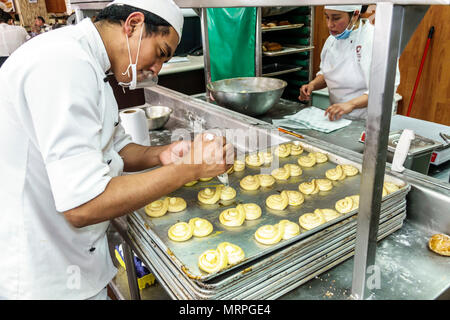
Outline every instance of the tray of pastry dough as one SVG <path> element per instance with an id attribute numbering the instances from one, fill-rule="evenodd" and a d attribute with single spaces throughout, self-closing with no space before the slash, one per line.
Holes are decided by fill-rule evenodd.
<path id="1" fill-rule="evenodd" d="M 264 26 L 264 24 L 261 28 L 262 32 L 276 31 L 281 30 L 295 29 L 303 27 L 304 24 L 285 24 L 285 25 L 267 26 L 268 25 Z"/>
<path id="2" fill-rule="evenodd" d="M 268 56 L 278 56 L 298 53 L 314 49 L 314 46 L 308 46 L 288 45 L 283 45 L 281 50 L 277 51 L 263 51 L 263 55 Z"/>
<path id="3" fill-rule="evenodd" d="M 146 247 L 138 253 L 141 257 L 146 256 L 149 263 L 156 276 L 169 293 L 175 298 L 184 299 L 273 299 L 304 283 L 312 277 L 329 269 L 353 255 L 354 241 L 356 230 L 356 222 L 352 220 L 352 224 L 345 224 L 344 228 L 334 230 L 313 239 L 306 239 L 271 256 L 244 269 L 237 270 L 234 274 L 217 282 L 208 284 L 206 288 L 203 283 L 195 281 L 187 277 L 185 273 L 173 266 L 173 262 L 153 244 L 146 243 L 141 235 L 143 231 L 138 223 L 130 223 L 130 237 L 137 243 L 137 247 Z M 405 217 L 405 202 L 402 208 L 396 207 L 391 209 L 389 213 L 385 212 L 380 216 L 379 239 L 383 238 L 400 228 Z M 344 255 L 344 249 L 352 253 L 346 254 L 343 259 L 338 257 Z M 272 296 L 267 296 L 268 291 L 272 291 Z M 285 282 L 291 283 L 288 288 Z"/>

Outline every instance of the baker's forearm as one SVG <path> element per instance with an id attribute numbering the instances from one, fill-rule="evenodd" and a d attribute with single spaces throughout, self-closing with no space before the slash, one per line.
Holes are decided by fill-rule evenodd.
<path id="1" fill-rule="evenodd" d="M 159 156 L 161 152 L 165 150 L 166 146 L 152 146 L 148 147 L 132 143 L 130 143 L 123 148 L 119 153 L 122 158 L 124 162 L 124 172 L 134 172 L 143 170 L 160 165 L 161 163 Z"/>
<path id="2" fill-rule="evenodd" d="M 312 90 L 319 90 L 327 87 L 324 76 L 320 74 L 321 75 L 316 76 L 316 78 L 310 82 L 314 89 Z"/>
<path id="3" fill-rule="evenodd" d="M 363 108 L 367 107 L 368 103 L 368 95 L 366 94 L 364 94 L 360 96 L 350 100 L 347 102 L 353 105 L 353 109 Z"/>

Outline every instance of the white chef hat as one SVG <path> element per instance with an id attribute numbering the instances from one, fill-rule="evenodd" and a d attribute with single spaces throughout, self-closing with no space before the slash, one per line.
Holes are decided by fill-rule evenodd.
<path id="1" fill-rule="evenodd" d="M 324 9 L 340 11 L 347 12 L 353 12 L 357 10 L 361 13 L 362 5 L 337 5 L 335 6 L 325 6 Z"/>
<path id="2" fill-rule="evenodd" d="M 120 5 L 120 4 L 132 6 L 152 13 L 157 15 L 165 20 L 174 28 L 177 33 L 179 37 L 179 43 L 181 40 L 182 31 L 184 19 L 181 9 L 171 0 L 115 0 L 107 6 L 114 5 Z"/>

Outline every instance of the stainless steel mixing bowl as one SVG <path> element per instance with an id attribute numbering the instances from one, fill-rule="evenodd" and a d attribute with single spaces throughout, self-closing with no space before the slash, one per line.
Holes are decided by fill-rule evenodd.
<path id="1" fill-rule="evenodd" d="M 148 106 L 150 107 L 145 107 L 145 113 L 147 118 L 149 129 L 149 130 L 153 130 L 161 128 L 166 124 L 169 119 L 172 112 L 172 109 L 168 107 L 164 106 Z"/>
<path id="2" fill-rule="evenodd" d="M 222 106 L 247 115 L 254 116 L 261 115 L 267 112 L 280 98 L 288 82 L 279 79 L 266 77 L 243 77 L 241 78 L 235 78 L 216 81 L 208 84 L 207 87 L 217 104 Z"/>

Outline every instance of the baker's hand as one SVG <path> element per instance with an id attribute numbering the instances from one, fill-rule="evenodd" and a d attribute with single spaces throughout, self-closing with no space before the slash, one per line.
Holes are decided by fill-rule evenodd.
<path id="1" fill-rule="evenodd" d="M 301 86 L 300 91 L 300 96 L 297 98 L 301 101 L 306 101 L 311 99 L 311 94 L 314 89 L 313 85 L 309 83 L 310 84 L 308 84 Z"/>
<path id="2" fill-rule="evenodd" d="M 177 141 L 170 144 L 166 146 L 166 149 L 160 153 L 159 158 L 162 165 L 168 165 L 172 163 L 179 161 L 185 156 L 189 153 L 190 149 L 191 149 L 192 141 L 187 141 L 183 140 L 181 141 Z"/>
<path id="3" fill-rule="evenodd" d="M 330 121 L 339 120 L 342 116 L 342 115 L 350 113 L 354 109 L 354 105 L 350 103 L 346 102 L 347 103 L 340 103 L 334 104 L 328 107 L 325 111 L 325 116 L 329 115 L 328 116 L 328 117 Z"/>

